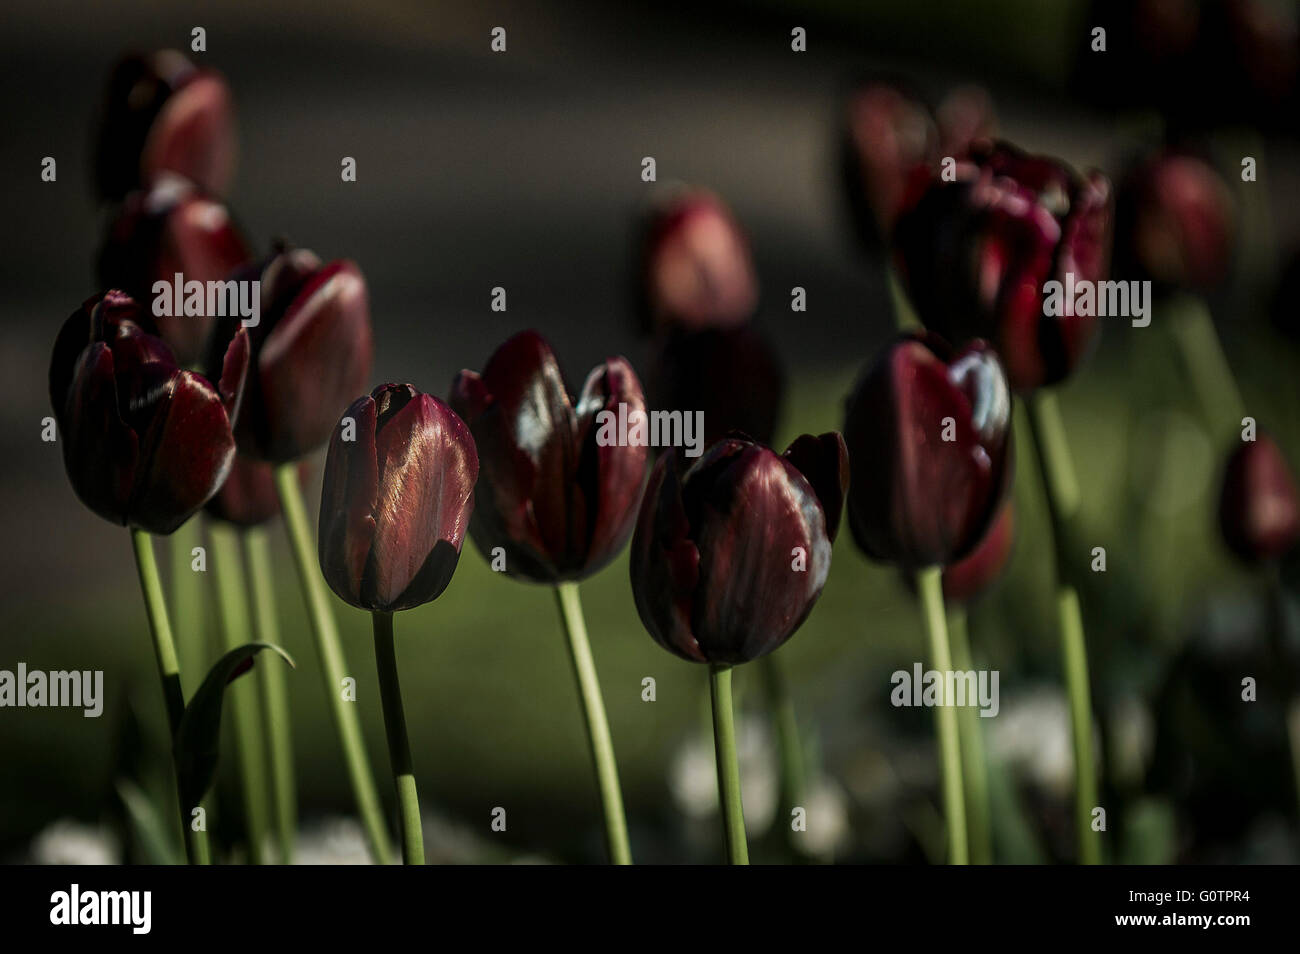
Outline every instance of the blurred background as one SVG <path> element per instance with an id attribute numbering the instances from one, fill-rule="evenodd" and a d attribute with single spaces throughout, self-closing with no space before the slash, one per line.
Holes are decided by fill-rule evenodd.
<path id="1" fill-rule="evenodd" d="M 510 333 L 533 326 L 552 339 L 573 387 L 607 354 L 647 360 L 634 309 L 638 219 L 653 188 L 641 179 L 641 158 L 655 157 L 658 177 L 714 188 L 749 233 L 762 294 L 756 321 L 779 351 L 788 384 L 776 442 L 839 427 L 849 385 L 895 328 L 883 259 L 856 239 L 839 167 L 845 95 L 863 74 L 895 75 L 929 101 L 972 82 L 991 94 L 1001 136 L 1119 180 L 1134 155 L 1184 135 L 1224 174 L 1233 241 L 1222 280 L 1202 293 L 1249 410 L 1293 463 L 1300 459 L 1300 323 L 1293 263 L 1300 240 L 1295 4 L 1039 0 L 713 3 L 483 2 L 96 4 L 5 4 L 0 85 L 9 121 L 0 145 L 11 225 L 0 232 L 4 288 L 0 329 L 0 495 L 8 545 L 0 549 L 0 669 L 104 669 L 108 700 L 99 720 L 68 709 L 0 709 L 0 860 L 151 860 L 158 853 L 128 803 L 167 777 L 165 722 L 126 534 L 83 509 L 68 487 L 58 445 L 40 441 L 50 346 L 63 319 L 96 288 L 94 261 L 109 215 L 92 194 L 91 143 L 106 76 L 122 52 L 188 46 L 192 27 L 207 29 L 207 51 L 193 58 L 224 73 L 236 97 L 240 162 L 228 205 L 260 251 L 276 236 L 361 265 L 369 284 L 377 349 L 373 383 L 395 379 L 444 396 L 457 370 L 479 367 Z M 1148 329 L 1106 319 L 1095 353 L 1060 393 L 1082 486 L 1084 535 L 1108 556 L 1083 593 L 1107 822 L 1106 856 L 1115 862 L 1294 862 L 1300 854 L 1296 801 L 1281 694 L 1241 702 L 1241 678 L 1277 670 L 1269 634 L 1294 632 L 1294 566 L 1270 574 L 1238 566 L 1220 540 L 1215 517 L 1227 448 L 1205 424 L 1169 321 L 1158 308 Z M 595 786 L 553 594 L 497 576 L 469 544 L 452 585 L 437 602 L 401 616 L 398 651 L 431 862 L 594 861 L 604 858 Z M 924 659 L 924 634 L 911 592 L 895 570 L 868 562 L 843 535 L 821 603 L 781 652 L 809 762 L 809 833 L 792 848 L 776 815 L 777 761 L 756 666 L 737 672 L 745 804 L 756 861 L 925 862 L 943 857 L 932 713 L 889 706 L 890 674 Z M 985 724 L 996 861 L 1070 862 L 1072 768 L 1041 486 L 1031 458 L 1019 455 L 1016 537 L 1007 571 L 968 611 L 975 663 L 1001 672 L 1001 712 Z M 706 673 L 655 647 L 636 618 L 624 557 L 582 586 L 639 862 L 720 861 Z M 272 528 L 283 641 L 300 666 L 289 678 L 305 860 L 360 860 L 361 843 L 282 532 Z M 369 628 L 365 614 L 334 601 L 380 787 L 392 807 Z M 212 803 L 216 841 L 232 843 L 240 830 L 235 760 L 226 757 Z M 204 612 L 176 624 L 204 628 L 216 654 L 211 592 Z M 807 313 L 790 313 L 791 287 L 807 289 Z M 341 157 L 356 157 L 357 182 L 340 183 Z M 492 27 L 507 28 L 507 53 L 490 52 Z M 1106 25 L 1107 52 L 1089 50 L 1093 26 Z M 57 157 L 57 182 L 39 180 L 43 156 Z M 1241 182 L 1241 156 L 1257 159 L 1257 182 Z M 508 311 L 490 310 L 492 287 L 508 289 Z M 508 809 L 507 832 L 489 830 L 495 806 Z M 793 27 L 807 29 L 807 52 L 791 52 Z M 657 701 L 642 702 L 644 677 L 657 680 Z M 1280 658 L 1297 673 L 1294 638 Z M 319 456 L 307 500 L 318 500 Z"/>

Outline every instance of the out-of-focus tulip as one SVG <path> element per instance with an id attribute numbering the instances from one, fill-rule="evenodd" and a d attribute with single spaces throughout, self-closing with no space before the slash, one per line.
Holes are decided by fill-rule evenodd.
<path id="1" fill-rule="evenodd" d="M 355 422 L 355 440 L 346 440 L 342 421 L 332 435 L 325 467 L 320 515 L 319 558 L 324 577 L 336 594 L 352 606 L 385 613 L 411 608 L 436 599 L 451 581 L 474 506 L 473 489 L 480 468 L 474 442 L 464 422 L 443 402 L 406 384 L 386 384 L 354 402 L 344 414 Z"/>
<path id="2" fill-rule="evenodd" d="M 934 335 L 904 335 L 888 347 L 858 382 L 846 405 L 845 438 L 853 463 L 848 506 L 849 524 L 858 546 L 870 557 L 896 563 L 910 570 L 954 563 L 974 550 L 994 520 L 1009 487 L 1012 470 L 1011 397 L 1001 364 L 983 342 L 976 342 L 954 356 L 946 344 Z"/>
<path id="3" fill-rule="evenodd" d="M 223 195 L 234 171 L 236 144 L 232 97 L 225 81 L 216 71 L 197 68 L 178 51 L 167 50 L 147 55 L 132 54 L 119 61 L 110 76 L 96 145 L 96 186 L 102 198 L 115 200 L 149 182 L 160 172 L 175 172 L 217 195 Z"/>
<path id="4" fill-rule="evenodd" d="M 1300 538 L 1300 497 L 1286 460 L 1277 444 L 1266 435 L 1258 434 L 1254 441 L 1245 441 L 1234 450 L 1227 463 L 1220 499 L 1219 520 L 1224 541 L 1235 554 L 1248 563 L 1261 563 L 1277 559 L 1289 551 Z"/>
<path id="5" fill-rule="evenodd" d="M 260 266 L 249 266 L 232 276 L 238 280 L 261 279 L 260 322 L 249 330 L 253 354 L 246 399 L 234 429 L 241 453 L 276 464 L 297 460 L 326 442 L 342 409 L 366 386 L 374 354 L 366 282 L 355 262 L 339 260 L 326 264 L 306 249 L 280 249 Z M 226 333 L 238 323 L 237 319 L 223 323 L 209 353 L 209 366 L 228 337 Z"/>
<path id="6" fill-rule="evenodd" d="M 736 437 L 717 442 L 686 469 L 679 454 L 665 454 L 655 467 L 640 510 L 631 556 L 631 579 L 637 609 L 644 625 L 658 644 L 686 660 L 735 665 L 769 654 L 789 639 L 807 617 L 823 589 L 831 561 L 831 549 L 848 481 L 848 456 L 839 433 L 802 436 L 781 456 L 762 445 Z"/>
<path id="7" fill-rule="evenodd" d="M 1212 165 L 1196 155 L 1167 149 L 1145 159 L 1131 170 L 1117 190 L 1115 243 L 1117 271 L 1130 272 L 1141 279 L 1149 279 L 1164 288 L 1211 289 L 1224 279 L 1231 263 L 1235 228 L 1235 203 L 1228 186 Z"/>
<path id="8" fill-rule="evenodd" d="M 280 515 L 280 503 L 274 479 L 274 467 L 268 463 L 236 453 L 230 472 L 217 494 L 212 497 L 205 506 L 205 512 L 215 518 L 240 527 L 256 527 Z M 308 469 L 305 461 L 298 467 L 300 483 L 306 480 Z"/>
<path id="9" fill-rule="evenodd" d="M 230 421 L 237 413 L 249 361 L 249 341 L 242 329 L 229 343 L 216 384 L 193 372 L 181 370 L 164 341 L 142 331 L 139 305 L 119 290 L 90 298 L 67 319 L 55 342 L 49 375 L 51 401 L 60 427 L 66 469 L 76 494 L 90 509 L 111 522 L 169 535 L 210 498 L 224 482 L 236 451 Z"/>
<path id="10" fill-rule="evenodd" d="M 184 366 L 200 361 L 214 324 L 214 316 L 170 315 L 155 317 L 152 312 L 154 282 L 165 281 L 171 287 L 178 272 L 184 282 L 224 281 L 253 258 L 249 247 L 223 204 L 203 194 L 191 183 L 176 176 L 163 176 L 147 190 L 130 194 L 110 226 L 99 256 L 98 275 L 103 286 L 124 289 L 146 307 L 150 320 Z"/>
<path id="11" fill-rule="evenodd" d="M 625 544 L 632 531 L 644 481 L 649 450 L 645 445 L 599 444 L 597 415 L 625 404 L 628 415 L 646 410 L 641 385 L 631 365 L 622 357 L 612 357 L 591 371 L 577 398 L 570 393 L 550 345 L 535 331 L 524 331 L 509 339 L 492 355 L 481 374 L 464 369 L 453 382 L 450 403 L 472 431 L 480 455 L 481 477 L 470 534 L 488 560 L 497 546 L 504 550 L 507 574 L 536 582 L 549 583 L 583 579 L 608 564 Z"/>
<path id="12" fill-rule="evenodd" d="M 1111 209 L 1110 185 L 1099 173 L 1083 179 L 1057 160 L 1028 155 L 1009 145 L 978 140 L 966 159 L 956 163 L 956 181 L 935 180 L 920 201 L 900 219 L 895 234 L 900 271 L 921 320 L 930 328 L 958 344 L 978 337 L 992 341 L 1004 363 L 1013 388 L 1022 393 L 1066 378 L 1086 353 L 1095 331 L 1096 317 L 1077 314 L 1074 301 L 1064 301 L 1061 316 L 1044 314 L 1045 283 L 1073 274 L 1075 283 L 1104 280 L 1109 266 Z"/>
<path id="13" fill-rule="evenodd" d="M 775 433 L 784 389 L 784 377 L 776 354 L 761 332 L 750 323 L 739 327 L 693 331 L 682 329 L 664 334 L 656 344 L 647 387 L 653 407 L 703 413 L 705 446 L 731 432 L 740 431 L 762 443 L 769 443 Z"/>
<path id="14" fill-rule="evenodd" d="M 945 567 L 942 576 L 943 593 L 946 601 L 967 602 L 979 595 L 999 577 L 1006 566 L 1012 550 L 1015 537 L 1014 504 L 1008 499 L 992 526 L 970 554 Z"/>
<path id="15" fill-rule="evenodd" d="M 643 321 L 648 329 L 678 328 L 695 329 L 735 327 L 750 321 L 758 302 L 758 286 L 748 239 L 729 208 L 716 194 L 700 188 L 684 188 L 672 191 L 652 209 L 646 221 L 640 261 L 641 267 Z"/>

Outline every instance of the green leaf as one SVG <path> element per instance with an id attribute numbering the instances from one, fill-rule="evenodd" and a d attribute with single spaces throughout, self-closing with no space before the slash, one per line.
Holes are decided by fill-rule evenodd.
<path id="1" fill-rule="evenodd" d="M 124 777 L 116 780 L 115 785 L 119 797 L 126 809 L 132 834 L 147 863 L 158 865 L 184 864 L 185 859 L 183 848 L 177 843 L 163 816 L 145 791 L 133 781 Z"/>
<path id="2" fill-rule="evenodd" d="M 269 649 L 281 656 L 292 668 L 296 665 L 286 651 L 272 643 L 254 642 L 237 647 L 223 655 L 211 669 L 187 706 L 177 733 L 174 749 L 180 790 L 186 806 L 196 806 L 212 783 L 215 776 L 218 757 L 220 724 L 225 691 L 228 684 L 251 667 L 253 658 L 260 652 Z"/>

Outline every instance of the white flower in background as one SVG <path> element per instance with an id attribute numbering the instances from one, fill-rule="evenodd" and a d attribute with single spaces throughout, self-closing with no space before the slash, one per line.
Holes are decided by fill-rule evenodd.
<path id="1" fill-rule="evenodd" d="M 121 863 L 120 849 L 115 838 L 102 827 L 90 826 L 68 819 L 60 819 L 48 826 L 34 838 L 31 849 L 34 865 L 112 865 Z"/>
<path id="2" fill-rule="evenodd" d="M 999 715 L 988 728 L 988 742 L 990 757 L 1005 762 L 1043 788 L 1064 796 L 1071 789 L 1074 776 L 1070 721 L 1067 699 L 1058 689 L 1045 687 L 1031 690 L 1005 702 Z"/>
<path id="3" fill-rule="evenodd" d="M 847 848 L 851 840 L 848 812 L 848 797 L 842 786 L 830 776 L 822 775 L 809 783 L 802 806 L 805 810 L 806 830 L 794 833 L 791 842 L 797 850 L 810 857 L 830 859 L 839 851 Z"/>
<path id="4" fill-rule="evenodd" d="M 294 862 L 300 865 L 364 865 L 372 863 L 364 833 L 358 821 L 345 817 L 326 818 L 306 826 L 300 831 L 295 850 Z"/>
<path id="5" fill-rule="evenodd" d="M 736 723 L 737 748 L 746 831 L 752 837 L 762 834 L 772 824 L 777 804 L 779 785 L 776 756 L 766 720 L 738 713 Z M 694 735 L 679 747 L 673 757 L 668 774 L 670 790 L 679 809 L 692 820 L 706 819 L 718 813 L 717 771 L 712 735 L 701 732 Z"/>

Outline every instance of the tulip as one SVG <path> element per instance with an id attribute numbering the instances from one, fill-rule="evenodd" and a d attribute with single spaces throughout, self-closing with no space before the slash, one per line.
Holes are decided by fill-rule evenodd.
<path id="1" fill-rule="evenodd" d="M 945 601 L 949 603 L 967 603 L 979 596 L 1001 575 L 1010 557 L 1015 537 L 1014 503 L 1008 499 L 991 527 L 973 551 L 965 557 L 944 567 L 942 581 Z"/>
<path id="2" fill-rule="evenodd" d="M 955 355 L 934 335 L 903 335 L 887 348 L 856 385 L 846 407 L 845 439 L 854 462 L 848 505 L 849 526 L 859 547 L 874 559 L 891 561 L 912 570 L 950 564 L 972 552 L 992 523 L 1009 487 L 1012 472 L 1011 397 L 998 357 L 981 341 Z"/>
<path id="3" fill-rule="evenodd" d="M 199 191 L 191 183 L 174 176 L 163 176 L 145 191 L 131 193 L 109 228 L 98 262 L 99 279 L 104 286 L 123 288 L 140 302 L 154 302 L 154 282 L 165 281 L 170 289 L 178 272 L 184 282 L 225 281 L 253 255 L 224 205 Z M 214 316 L 173 315 L 170 307 L 168 315 L 149 318 L 181 362 L 188 367 L 202 358 L 214 325 Z"/>
<path id="4" fill-rule="evenodd" d="M 1005 363 L 1012 388 L 1023 393 L 1063 380 L 1086 355 L 1095 331 L 1095 317 L 1075 314 L 1073 302 L 1066 302 L 1067 313 L 1059 317 L 1044 315 L 1044 285 L 1072 273 L 1076 282 L 1104 280 L 1109 256 L 1110 190 L 1107 180 L 1095 172 L 1085 180 L 1058 161 L 1026 154 L 1007 144 L 978 141 L 955 167 L 956 181 L 934 180 L 919 201 L 900 218 L 894 234 L 899 268 L 922 323 L 958 345 L 976 337 L 990 340 Z"/>
<path id="5" fill-rule="evenodd" d="M 466 369 L 455 378 L 449 403 L 468 424 L 481 454 L 480 500 L 469 529 L 476 545 L 489 560 L 500 547 L 507 575 L 549 584 L 584 579 L 608 564 L 625 545 L 632 532 L 645 475 L 648 447 L 598 445 L 596 415 L 626 405 L 628 413 L 646 411 L 640 383 L 626 359 L 611 358 L 590 372 L 580 396 L 571 396 L 551 347 L 537 332 L 525 331 L 508 340 L 492 355 L 481 375 Z"/>
<path id="6" fill-rule="evenodd" d="M 347 603 L 372 612 L 385 725 L 399 804 L 404 863 L 424 864 L 420 814 L 394 651 L 393 612 L 433 601 L 445 590 L 455 569 L 474 504 L 473 489 L 480 468 L 474 441 L 463 421 L 444 403 L 407 385 L 386 384 L 352 403 L 333 435 L 327 457 L 321 501 L 319 556 L 321 571 L 333 591 Z"/>
<path id="7" fill-rule="evenodd" d="M 642 294 L 639 299 L 646 328 L 684 327 L 693 330 L 736 327 L 749 321 L 759 300 L 757 280 L 747 237 L 729 208 L 712 191 L 690 188 L 672 192 L 653 208 L 644 227 L 641 257 Z"/>
<path id="8" fill-rule="evenodd" d="M 325 443 L 339 414 L 357 392 L 364 389 L 374 353 L 366 283 L 357 265 L 345 259 L 324 264 L 310 250 L 281 248 L 259 266 L 249 266 L 234 276 L 236 280 L 261 280 L 260 322 L 249 330 L 253 356 L 247 397 L 235 431 L 241 453 L 278 465 L 296 461 Z M 218 332 L 213 341 L 218 345 L 225 336 Z"/>
<path id="9" fill-rule="evenodd" d="M 1300 537 L 1300 499 L 1292 474 L 1278 445 L 1268 435 L 1258 434 L 1254 440 L 1242 442 L 1230 455 L 1226 468 L 1219 503 L 1219 523 L 1224 540 L 1233 553 L 1249 564 L 1269 563 L 1278 560 L 1293 548 Z"/>
<path id="10" fill-rule="evenodd" d="M 737 436 L 717 442 L 686 469 L 676 454 L 665 454 L 655 467 L 638 518 L 630 569 L 634 599 L 643 624 L 657 643 L 681 658 L 709 664 L 719 782 L 729 860 L 734 864 L 748 863 L 735 743 L 730 683 L 732 666 L 766 656 L 789 639 L 807 617 L 825 585 L 848 478 L 848 455 L 839 433 L 799 437 L 781 457 L 763 445 Z"/>
<path id="11" fill-rule="evenodd" d="M 122 59 L 112 71 L 102 112 L 95 157 L 97 189 L 103 199 L 116 199 L 152 180 L 160 172 L 175 172 L 194 182 L 207 191 L 221 196 L 233 175 L 236 147 L 232 98 L 225 80 L 215 71 L 197 68 L 179 52 L 167 50 L 148 55 L 132 54 Z"/>
<path id="12" fill-rule="evenodd" d="M 581 394 L 575 398 L 568 389 L 552 349 L 536 331 L 525 331 L 507 340 L 491 357 L 481 375 L 465 369 L 454 379 L 449 403 L 467 423 L 480 454 L 481 471 L 470 534 L 492 567 L 520 579 L 553 585 L 573 664 L 601 797 L 607 842 L 613 863 L 630 864 L 631 855 L 612 743 L 576 583 L 608 564 L 623 547 L 632 531 L 644 481 L 648 447 L 598 441 L 597 416 L 603 411 L 616 413 L 623 404 L 628 415 L 645 410 L 641 386 L 630 364 L 621 357 L 608 359 L 589 374 Z"/>
<path id="13" fill-rule="evenodd" d="M 1215 287 L 1225 278 L 1231 262 L 1235 227 L 1235 203 L 1227 184 L 1211 164 L 1194 154 L 1168 149 L 1148 157 L 1129 171 L 1117 190 L 1116 217 L 1116 267 L 1141 279 L 1149 279 L 1165 290 L 1175 288 L 1205 291 Z"/>
<path id="14" fill-rule="evenodd" d="M 385 613 L 411 608 L 436 599 L 451 581 L 473 509 L 473 489 L 480 468 L 474 442 L 464 422 L 444 403 L 407 385 L 383 385 L 351 404 L 343 418 L 355 421 L 355 440 L 343 438 L 351 428 L 335 427 L 327 457 L 321 500 L 319 558 L 326 581 L 341 599 L 358 608 Z"/>
<path id="15" fill-rule="evenodd" d="M 206 504 L 205 510 L 210 516 L 243 529 L 257 527 L 279 516 L 281 510 L 274 478 L 274 468 L 269 464 L 236 452 L 230 471 L 220 489 Z M 307 470 L 305 462 L 298 467 L 300 481 L 305 478 Z"/>
<path id="16" fill-rule="evenodd" d="M 76 494 L 91 510 L 109 521 L 159 534 L 171 534 L 219 490 L 233 462 L 235 447 L 230 421 L 237 413 L 250 357 L 246 332 L 235 334 L 224 353 L 219 376 L 213 381 L 181 368 L 164 342 L 142 330 L 143 316 L 135 300 L 116 290 L 89 299 L 67 319 L 56 340 L 49 375 L 51 401 L 62 431 L 65 466 Z"/>

